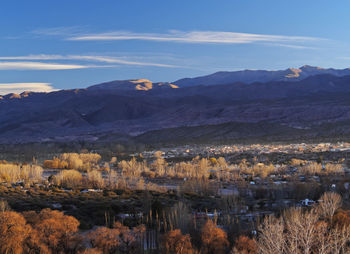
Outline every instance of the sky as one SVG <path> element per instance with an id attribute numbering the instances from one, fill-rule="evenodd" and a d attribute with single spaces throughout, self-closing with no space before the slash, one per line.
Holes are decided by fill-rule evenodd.
<path id="1" fill-rule="evenodd" d="M 82 88 L 107 81 L 145 78 L 155 82 L 165 81 L 170 82 L 186 77 L 192 77 L 210 74 L 219 71 L 232 71 L 246 69 L 260 69 L 275 70 L 310 65 L 328 68 L 350 68 L 350 35 L 349 31 L 350 17 L 350 0 L 329 1 L 322 0 L 294 1 L 270 0 L 178 0 L 174 1 L 162 0 L 64 0 L 57 1 L 37 0 L 1 0 L 0 11 L 0 94 L 19 93 L 27 90 L 48 92 L 60 89 Z"/>

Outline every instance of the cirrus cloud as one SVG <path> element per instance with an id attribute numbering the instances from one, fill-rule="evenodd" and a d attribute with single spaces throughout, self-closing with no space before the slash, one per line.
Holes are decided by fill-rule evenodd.
<path id="1" fill-rule="evenodd" d="M 2 61 L 4 62 L 0 62 L 0 70 L 64 70 L 79 69 L 94 68 L 109 67 L 113 67 L 111 66 L 98 66 L 86 65 L 70 64 L 48 63 L 42 62 L 22 61 L 24 62 L 14 61 Z"/>
<path id="2" fill-rule="evenodd" d="M 120 58 L 108 56 L 84 55 L 54 55 L 38 54 L 40 55 L 17 56 L 4 56 L 0 57 L 0 60 L 39 60 L 43 61 L 50 60 L 70 60 L 87 61 L 102 62 L 110 64 L 126 65 L 147 66 L 159 67 L 174 68 L 179 67 L 174 65 L 169 64 L 157 63 L 137 61 L 132 61 Z M 95 66 L 73 65 L 67 65 L 63 66 L 58 66 L 59 68 L 76 69 L 86 68 L 107 67 L 114 67 L 112 66 Z M 0 69 L 1 67 L 1 61 L 0 63 Z M 48 68 L 51 66 L 49 64 Z"/>
<path id="3" fill-rule="evenodd" d="M 167 33 L 137 33 L 117 31 L 117 32 L 100 33 L 90 34 L 83 34 L 71 35 L 66 38 L 67 40 L 76 41 L 97 41 L 120 40 L 142 40 L 166 42 L 196 43 L 228 44 L 245 44 L 262 42 L 263 43 L 278 43 L 277 46 L 284 46 L 284 43 L 297 43 L 313 42 L 321 40 L 325 40 L 320 38 L 303 36 L 268 35 L 260 34 L 217 31 L 192 31 L 188 32 L 180 31 L 171 31 Z"/>

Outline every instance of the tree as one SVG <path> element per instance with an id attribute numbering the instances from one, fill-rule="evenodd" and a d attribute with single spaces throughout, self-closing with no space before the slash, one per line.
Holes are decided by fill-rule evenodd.
<path id="1" fill-rule="evenodd" d="M 66 253 L 69 248 L 70 242 L 73 238 L 74 233 L 78 232 L 79 221 L 71 216 L 64 215 L 64 213 L 59 211 L 48 209 L 44 209 L 37 215 L 39 219 L 34 218 L 32 219 L 34 223 L 33 227 L 37 232 L 41 243 L 45 244 L 48 248 L 57 252 L 61 251 Z"/>
<path id="2" fill-rule="evenodd" d="M 140 239 L 140 235 L 145 231 L 145 227 L 142 225 L 138 227 L 135 227 L 131 230 L 127 227 L 123 225 L 119 222 L 116 222 L 112 228 L 100 227 L 92 231 L 88 235 L 88 239 L 90 240 L 92 247 L 100 250 L 104 253 L 108 253 L 113 254 L 117 252 L 120 253 L 129 253 L 127 254 L 135 253 L 139 253 L 140 249 L 140 244 L 138 244 Z"/>
<path id="3" fill-rule="evenodd" d="M 162 152 L 160 151 L 156 151 L 154 154 L 155 160 L 152 162 L 151 166 L 159 176 L 160 174 L 161 176 L 166 174 L 166 169 L 167 163 L 163 157 L 162 156 Z"/>
<path id="4" fill-rule="evenodd" d="M 91 248 L 78 252 L 78 254 L 102 254 L 104 253 L 100 250 L 95 248 Z"/>
<path id="5" fill-rule="evenodd" d="M 187 235 L 183 235 L 179 229 L 175 229 L 168 232 L 164 234 L 162 243 L 162 247 L 163 253 L 170 254 L 192 254 L 193 252 L 192 243 L 191 245 L 190 235 L 186 234 Z"/>
<path id="6" fill-rule="evenodd" d="M 342 203 L 342 199 L 340 195 L 336 193 L 332 192 L 326 192 L 320 197 L 320 201 L 319 204 L 317 208 L 319 213 L 321 217 L 328 218 L 326 217 L 331 218 L 334 214 L 337 209 L 341 207 Z"/>
<path id="7" fill-rule="evenodd" d="M 231 252 L 233 254 L 256 254 L 257 252 L 257 244 L 255 239 L 252 239 L 246 236 L 240 236 L 235 242 L 234 247 Z"/>
<path id="8" fill-rule="evenodd" d="M 212 220 L 208 219 L 204 226 L 203 227 L 201 233 L 201 240 L 202 244 L 201 253 L 206 254 L 218 254 L 225 253 L 227 248 L 229 245 L 226 232 L 216 226 Z"/>
<path id="9" fill-rule="evenodd" d="M 87 176 L 89 184 L 90 185 L 94 188 L 102 188 L 104 185 L 104 180 L 100 171 L 94 170 L 92 170 L 87 172 Z"/>
<path id="10" fill-rule="evenodd" d="M 55 180 L 56 180 L 58 185 L 61 185 L 70 188 L 77 188 L 75 187 L 81 186 L 82 180 L 82 175 L 79 171 L 75 170 L 63 170 L 56 176 Z"/>
<path id="11" fill-rule="evenodd" d="M 11 209 L 6 200 L 0 200 L 0 212 L 10 211 Z"/>
<path id="12" fill-rule="evenodd" d="M 227 162 L 226 162 L 225 158 L 221 157 L 220 156 L 217 160 L 217 162 L 219 166 L 220 169 L 223 170 L 227 170 L 228 166 Z"/>
<path id="13" fill-rule="evenodd" d="M 341 226 L 339 227 L 346 226 L 350 226 L 350 211 L 345 211 L 341 209 L 340 209 L 333 215 L 332 220 L 332 224 L 335 226 Z"/>
<path id="14" fill-rule="evenodd" d="M 259 253 L 264 254 L 277 254 L 284 253 L 285 247 L 285 239 L 283 234 L 284 230 L 284 226 L 282 218 L 277 218 L 273 216 L 266 216 L 262 224 L 258 227 L 260 234 L 259 233 L 258 245 Z"/>
<path id="15" fill-rule="evenodd" d="M 119 238 L 119 231 L 115 229 L 111 229 L 106 227 L 100 227 L 88 233 L 88 237 L 91 243 L 92 247 L 100 250 L 104 253 L 115 253 L 118 249 L 121 243 L 120 239 Z"/>
<path id="16" fill-rule="evenodd" d="M 277 218 L 273 216 L 266 217 L 263 222 L 259 227 L 258 248 L 258 252 L 262 254 L 275 254 L 279 253 L 294 254 L 304 253 L 302 254 L 319 253 L 317 254 L 349 253 L 350 226 L 335 224 L 333 226 L 325 220 L 321 220 L 317 212 L 313 209 L 309 211 L 303 211 L 300 209 L 292 208 L 283 213 L 281 217 Z"/>
<path id="17" fill-rule="evenodd" d="M 299 249 L 305 250 L 302 253 L 311 253 L 312 248 L 316 245 L 317 241 L 317 235 L 318 229 L 317 224 L 319 217 L 317 213 L 313 210 L 305 212 L 304 213 L 301 209 L 294 208 L 287 210 L 284 214 L 285 226 L 285 230 L 288 252 L 291 253 L 297 253 Z"/>
<path id="18" fill-rule="evenodd" d="M 24 217 L 20 214 L 15 212 L 10 211 L 0 212 L 0 253 L 6 253 L 21 254 L 23 251 L 23 244 L 29 236 L 31 232 L 31 226 L 27 225 Z"/>

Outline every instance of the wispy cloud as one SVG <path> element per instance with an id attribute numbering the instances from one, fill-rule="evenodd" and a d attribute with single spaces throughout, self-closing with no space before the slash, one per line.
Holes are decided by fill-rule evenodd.
<path id="1" fill-rule="evenodd" d="M 44 61 L 47 60 L 71 60 L 88 61 L 101 62 L 110 64 L 127 65 L 147 66 L 162 67 L 173 68 L 178 66 L 173 65 L 169 64 L 155 63 L 135 61 L 131 61 L 115 57 L 107 56 L 80 55 L 48 55 L 42 54 L 40 55 L 17 56 L 0 57 L 0 60 L 40 60 Z M 81 66 L 87 68 L 90 66 L 74 65 L 70 66 Z M 1 61 L 0 63 L 0 69 L 1 67 Z"/>
<path id="2" fill-rule="evenodd" d="M 98 33 L 94 34 L 80 34 L 68 37 L 67 40 L 78 41 L 84 41 L 127 40 L 140 40 L 157 41 L 170 42 L 193 43 L 203 43 L 226 44 L 244 44 L 262 42 L 285 43 L 301 43 L 318 41 L 323 39 L 312 37 L 298 36 L 268 35 L 248 33 L 225 32 L 217 31 L 192 31 L 188 32 L 178 31 L 171 31 L 167 33 L 143 33 L 121 32 Z"/>
<path id="3" fill-rule="evenodd" d="M 0 95 L 5 95 L 11 93 L 17 93 L 17 94 L 21 93 L 25 91 L 40 92 L 51 92 L 56 90 L 58 89 L 54 89 L 51 85 L 51 83 L 0 83 Z"/>
<path id="4" fill-rule="evenodd" d="M 113 67 L 111 66 L 106 66 L 86 65 L 70 64 L 50 63 L 40 62 L 24 61 L 18 62 L 20 61 L 2 61 L 4 62 L 0 62 L 0 70 L 66 70 L 79 69 L 94 68 L 109 67 Z"/>
<path id="5" fill-rule="evenodd" d="M 57 27 L 45 28 L 41 28 L 31 31 L 31 33 L 36 35 L 53 36 L 70 36 L 74 34 L 77 34 L 82 33 L 83 30 L 85 30 L 85 28 L 78 26 L 72 26 L 68 27 Z"/>
<path id="6" fill-rule="evenodd" d="M 295 49 L 311 49 L 313 50 L 320 49 L 319 47 L 315 46 L 311 46 L 297 45 L 281 43 L 266 43 L 265 45 L 274 47 L 276 46 L 288 48 Z"/>

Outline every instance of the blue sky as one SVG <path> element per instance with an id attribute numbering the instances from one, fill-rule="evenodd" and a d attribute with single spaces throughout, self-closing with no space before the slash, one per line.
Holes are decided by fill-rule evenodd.
<path id="1" fill-rule="evenodd" d="M 121 79 L 145 78 L 155 81 L 174 81 L 180 78 L 209 74 L 221 70 L 230 71 L 244 69 L 284 69 L 290 67 L 299 67 L 306 64 L 324 67 L 343 68 L 350 67 L 350 35 L 348 28 L 350 21 L 350 1 L 345 0 L 331 1 L 320 0 L 296 1 L 268 0 L 200 0 L 185 1 L 149 0 L 73 0 L 48 1 L 40 0 L 30 1 L 2 0 L 0 8 L 0 94 L 25 90 L 46 91 L 57 89 L 79 88 L 106 81 Z"/>

